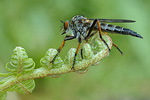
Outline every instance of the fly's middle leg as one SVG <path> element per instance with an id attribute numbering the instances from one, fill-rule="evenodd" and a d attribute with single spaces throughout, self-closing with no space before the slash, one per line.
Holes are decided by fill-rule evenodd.
<path id="1" fill-rule="evenodd" d="M 83 60 L 83 48 L 81 48 L 81 57 Z"/>
<path id="2" fill-rule="evenodd" d="M 81 38 L 79 37 L 78 39 L 79 43 L 76 51 L 75 54 L 72 67 L 71 69 L 74 69 L 75 61 L 76 61 L 76 57 L 80 47 L 81 42 Z"/>

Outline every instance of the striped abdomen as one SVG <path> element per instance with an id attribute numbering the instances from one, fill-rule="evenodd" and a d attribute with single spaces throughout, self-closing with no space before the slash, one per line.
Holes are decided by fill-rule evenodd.
<path id="1" fill-rule="evenodd" d="M 119 34 L 130 35 L 141 38 L 144 38 L 142 36 L 133 31 L 129 29 L 118 26 L 114 25 L 112 25 L 104 23 L 100 23 L 101 29 L 103 32 L 115 33 Z M 95 28 L 98 29 L 98 25 L 97 24 Z"/>

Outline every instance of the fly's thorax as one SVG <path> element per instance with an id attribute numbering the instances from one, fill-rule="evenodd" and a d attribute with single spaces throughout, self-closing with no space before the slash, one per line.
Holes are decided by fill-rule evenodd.
<path id="1" fill-rule="evenodd" d="M 71 29 L 75 37 L 76 36 L 78 38 L 82 36 L 85 37 L 86 37 L 86 35 L 88 27 L 84 26 L 83 22 L 82 24 L 77 24 L 79 23 L 75 24 L 75 26 L 73 27 L 71 27 Z"/>
<path id="2" fill-rule="evenodd" d="M 74 22 L 77 21 L 84 19 L 88 19 L 86 18 L 85 17 L 80 15 L 77 15 L 75 16 L 70 20 Z"/>
<path id="3" fill-rule="evenodd" d="M 83 37 L 84 39 L 86 37 L 87 29 L 88 29 L 87 25 L 88 25 L 86 21 L 87 18 L 86 18 L 82 16 L 79 15 L 75 16 L 71 19 L 70 24 L 70 26 L 69 24 L 70 28 L 72 31 L 74 35 L 75 37 L 76 35 L 76 38 L 82 37 L 81 38 Z"/>

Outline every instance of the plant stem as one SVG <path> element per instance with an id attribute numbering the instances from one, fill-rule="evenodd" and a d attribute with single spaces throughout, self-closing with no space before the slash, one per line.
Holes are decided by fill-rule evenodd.
<path id="1" fill-rule="evenodd" d="M 11 76 L 11 78 L 4 83 L 0 85 L 0 92 L 7 90 L 8 88 L 16 84 L 25 80 L 27 80 L 39 78 L 50 76 L 54 75 L 58 75 L 67 73 L 75 71 L 78 71 L 87 67 L 95 63 L 96 63 L 101 60 L 101 59 L 109 54 L 109 51 L 106 49 L 103 50 L 94 56 L 92 59 L 88 60 L 84 60 L 75 65 L 75 70 L 71 70 L 70 66 L 72 65 L 66 64 L 62 65 L 62 67 L 53 69 L 48 69 L 44 67 L 43 67 L 36 69 L 35 69 L 31 72 L 26 73 L 22 74 L 17 77 L 18 76 Z"/>

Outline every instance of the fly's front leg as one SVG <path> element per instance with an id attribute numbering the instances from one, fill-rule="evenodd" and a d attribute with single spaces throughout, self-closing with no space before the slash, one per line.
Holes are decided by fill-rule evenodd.
<path id="1" fill-rule="evenodd" d="M 56 58 L 60 52 L 63 47 L 65 43 L 65 41 L 74 39 L 75 38 L 77 37 L 73 36 L 66 36 L 62 43 L 60 47 L 57 51 L 58 51 L 56 55 L 54 57 L 50 63 L 53 63 Z"/>

